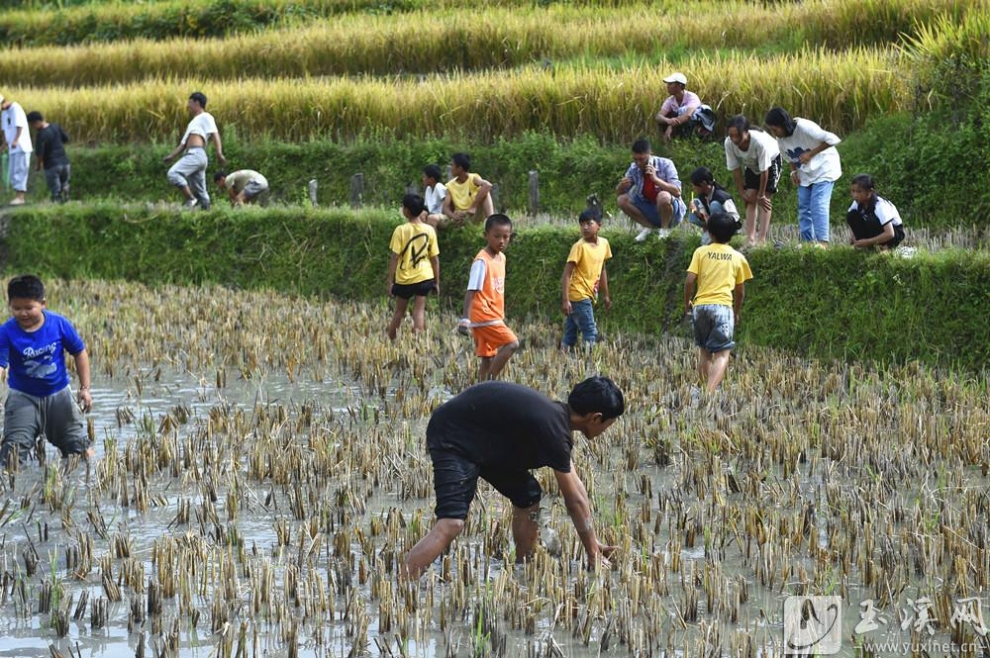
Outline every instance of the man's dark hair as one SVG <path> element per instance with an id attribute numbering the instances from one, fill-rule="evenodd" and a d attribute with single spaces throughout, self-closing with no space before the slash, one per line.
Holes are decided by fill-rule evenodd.
<path id="1" fill-rule="evenodd" d="M 442 173 L 440 168 L 436 163 L 425 166 L 422 173 L 427 177 L 439 181 L 441 180 Z"/>
<path id="2" fill-rule="evenodd" d="M 486 233 L 496 226 L 505 226 L 512 227 L 512 221 L 506 214 L 491 214 L 486 220 L 484 230 Z"/>
<path id="3" fill-rule="evenodd" d="M 227 178 L 225 177 L 229 174 L 224 170 L 219 170 L 214 174 L 213 179 L 214 182 L 218 182 L 223 178 Z"/>
<path id="4" fill-rule="evenodd" d="M 622 392 L 610 378 L 595 376 L 585 380 L 574 386 L 568 397 L 568 405 L 572 411 L 580 415 L 591 413 L 601 413 L 603 421 L 621 416 L 624 411 L 624 400 Z"/>
<path id="5" fill-rule="evenodd" d="M 197 91 L 190 95 L 189 99 L 195 101 L 205 110 L 207 103 L 207 97 L 201 92 Z"/>
<path id="6" fill-rule="evenodd" d="M 10 280 L 8 284 L 8 301 L 15 299 L 30 299 L 40 302 L 45 300 L 45 292 L 43 283 L 36 275 L 21 275 Z"/>
<path id="7" fill-rule="evenodd" d="M 739 225 L 733 217 L 723 212 L 718 212 L 711 215 L 707 223 L 708 230 L 714 242 L 721 243 L 728 243 L 739 229 Z"/>
<path id="8" fill-rule="evenodd" d="M 470 156 L 466 153 L 456 153 L 452 155 L 451 160 L 453 164 L 465 170 L 465 171 L 469 171 L 471 166 L 471 160 Z"/>
<path id="9" fill-rule="evenodd" d="M 648 139 L 639 139 L 634 142 L 632 146 L 632 152 L 635 154 L 652 153 L 652 147 Z"/>
<path id="10" fill-rule="evenodd" d="M 31 111 L 26 115 L 26 119 L 28 123 L 43 122 L 44 118 L 41 112 L 37 111 Z"/>
<path id="11" fill-rule="evenodd" d="M 417 217 L 423 213 L 425 209 L 425 203 L 423 197 L 417 194 L 405 194 L 402 200 L 402 206 L 410 211 L 410 213 L 413 217 Z"/>

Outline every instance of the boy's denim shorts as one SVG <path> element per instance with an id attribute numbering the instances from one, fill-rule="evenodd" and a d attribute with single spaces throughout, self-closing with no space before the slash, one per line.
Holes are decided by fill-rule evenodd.
<path id="1" fill-rule="evenodd" d="M 707 304 L 693 307 L 693 328 L 696 345 L 712 353 L 733 349 L 735 345 L 734 338 L 734 316 L 732 307 L 719 304 Z"/>

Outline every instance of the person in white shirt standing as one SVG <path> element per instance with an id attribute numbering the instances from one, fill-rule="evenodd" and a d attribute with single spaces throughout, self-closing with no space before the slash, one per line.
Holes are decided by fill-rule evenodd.
<path id="1" fill-rule="evenodd" d="M 192 118 L 181 141 L 173 151 L 162 159 L 167 163 L 182 153 L 182 157 L 168 170 L 168 181 L 181 189 L 186 198 L 185 206 L 191 208 L 198 205 L 204 210 L 209 210 L 211 202 L 206 183 L 206 170 L 208 163 L 206 148 L 207 141 L 212 141 L 218 159 L 223 166 L 227 163 L 222 151 L 222 144 L 214 117 L 206 111 L 207 99 L 203 93 L 196 91 L 189 97 L 187 109 Z"/>
<path id="2" fill-rule="evenodd" d="M 25 112 L 19 104 L 0 95 L 0 120 L 4 136 L 4 142 L 9 154 L 9 181 L 15 192 L 15 197 L 9 204 L 15 206 L 24 204 L 29 170 L 29 163 L 33 148 Z"/>
<path id="3" fill-rule="evenodd" d="M 835 147 L 841 140 L 834 134 L 825 130 L 815 122 L 802 118 L 792 118 L 783 108 L 775 107 L 768 112 L 764 121 L 769 131 L 776 137 L 781 156 L 789 162 L 791 182 L 798 187 L 798 217 L 801 240 L 825 247 L 830 243 L 830 204 L 833 187 L 842 174 L 839 154 Z"/>

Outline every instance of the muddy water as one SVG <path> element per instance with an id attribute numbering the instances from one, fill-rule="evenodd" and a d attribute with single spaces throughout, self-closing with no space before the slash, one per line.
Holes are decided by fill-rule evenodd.
<path id="1" fill-rule="evenodd" d="M 557 325 L 519 325 L 529 346 L 512 363 L 509 378 L 561 397 L 570 384 L 597 370 L 612 375 L 625 391 L 629 412 L 600 441 L 577 440 L 576 465 L 590 493 L 600 536 L 620 549 L 612 571 L 591 573 L 582 568 L 581 549 L 549 474 L 544 472 L 543 550 L 526 566 L 513 565 L 509 508 L 483 487 L 461 539 L 418 585 L 404 586 L 395 580 L 396 564 L 431 522 L 432 484 L 422 436 L 430 409 L 465 384 L 474 362 L 467 347 L 434 312 L 426 339 L 389 345 L 379 336 L 387 308 L 312 303 L 224 291 L 226 301 L 190 318 L 195 300 L 219 296 L 213 291 L 113 289 L 119 300 L 111 321 L 105 314 L 107 293 L 94 283 L 64 288 L 95 359 L 93 429 L 98 457 L 88 465 L 59 463 L 50 449 L 46 466 L 31 464 L 1 485 L 5 507 L 0 514 L 0 656 L 99 655 L 261 656 L 444 655 L 783 655 L 786 598 L 794 595 L 807 620 L 803 637 L 822 634 L 839 615 L 838 655 L 853 655 L 856 644 L 876 643 L 875 655 L 909 655 L 912 643 L 931 655 L 970 654 L 990 577 L 986 494 L 990 416 L 982 383 L 911 367 L 878 373 L 860 366 L 810 363 L 767 351 L 741 350 L 719 397 L 692 402 L 694 353 L 684 340 L 617 337 L 590 360 L 560 355 L 551 346 Z M 301 316 L 298 326 L 278 319 Z"/>

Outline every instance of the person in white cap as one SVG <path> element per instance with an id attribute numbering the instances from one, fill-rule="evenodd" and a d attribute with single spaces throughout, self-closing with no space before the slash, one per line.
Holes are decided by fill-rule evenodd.
<path id="1" fill-rule="evenodd" d="M 663 80 L 666 84 L 666 88 L 670 96 L 665 100 L 655 118 L 659 127 L 664 133 L 665 140 L 669 142 L 676 134 L 691 134 L 699 124 L 695 114 L 702 106 L 702 102 L 697 94 L 686 89 L 687 79 L 683 73 L 675 72 Z"/>
<path id="2" fill-rule="evenodd" d="M 0 95 L 0 121 L 4 136 L 4 142 L 9 154 L 9 181 L 15 192 L 15 197 L 9 205 L 23 205 L 25 201 L 30 160 L 33 149 L 26 114 L 20 105 Z"/>

